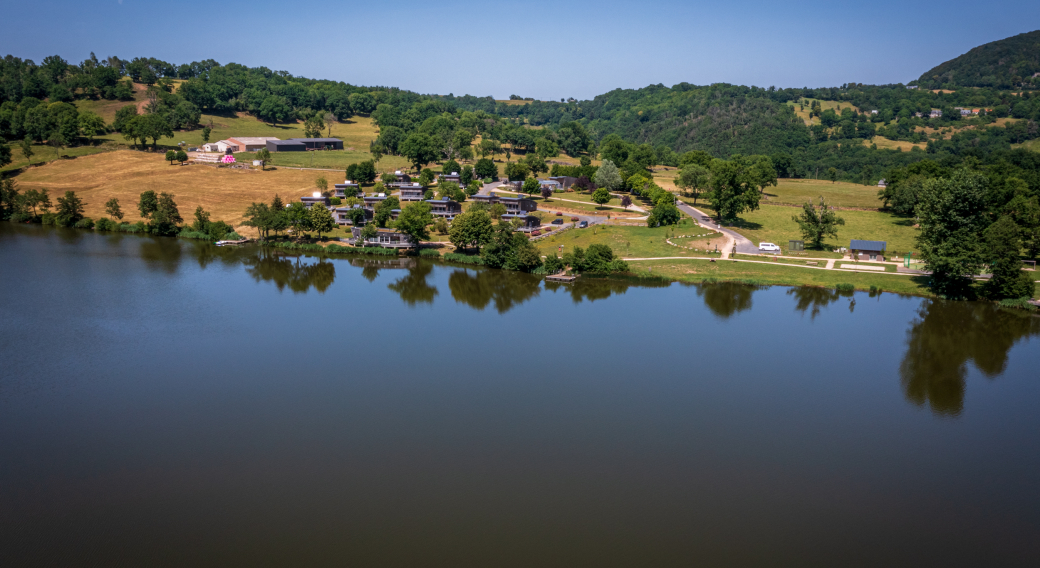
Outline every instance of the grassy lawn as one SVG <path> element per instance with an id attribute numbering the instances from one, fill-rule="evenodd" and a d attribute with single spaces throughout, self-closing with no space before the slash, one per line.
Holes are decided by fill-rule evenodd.
<path id="1" fill-rule="evenodd" d="M 372 159 L 371 154 L 366 151 L 331 150 L 327 151 L 297 152 L 272 153 L 272 160 L 268 165 L 275 166 L 334 169 L 343 171 L 348 165 L 365 161 Z M 377 163 L 377 170 L 384 172 L 409 169 L 412 168 L 406 158 L 396 156 L 385 156 Z M 249 152 L 240 152 L 235 154 L 237 161 L 249 163 L 255 158 L 255 153 Z M 339 183 L 338 176 L 335 182 Z"/>
<path id="2" fill-rule="evenodd" d="M 798 102 L 790 101 L 785 104 L 793 108 L 795 114 L 804 121 L 806 125 L 818 124 L 820 119 L 816 116 L 810 120 L 809 115 L 813 100 L 816 99 L 806 99 L 805 110 L 799 110 L 800 106 Z M 841 114 L 839 109 L 850 108 L 859 113 L 859 109 L 847 102 L 819 100 L 822 110 L 833 109 L 836 113 Z"/>
<path id="3" fill-rule="evenodd" d="M 868 147 L 872 144 L 876 144 L 878 149 L 896 149 L 904 151 L 910 151 L 916 148 L 920 150 L 926 150 L 926 143 L 921 143 L 915 144 L 908 141 L 896 141 L 880 136 L 875 136 L 874 138 L 867 140 L 866 139 L 862 142 Z"/>
<path id="4" fill-rule="evenodd" d="M 79 157 L 86 156 L 112 151 L 114 147 L 110 146 L 98 145 L 94 146 L 80 146 L 61 149 L 61 161 L 72 160 Z M 53 147 L 47 145 L 33 144 L 32 149 L 33 155 L 31 159 L 32 167 L 38 167 L 46 163 L 54 162 L 58 158 Z M 29 160 L 26 160 L 20 144 L 10 144 L 11 150 L 12 163 L 0 169 L 2 171 L 18 170 L 29 165 Z"/>
<path id="5" fill-rule="evenodd" d="M 1034 151 L 1040 152 L 1040 138 L 1032 140 L 1019 144 L 1012 145 L 1013 148 L 1023 148 Z"/>
<path id="6" fill-rule="evenodd" d="M 844 182 L 832 182 L 825 180 L 799 179 L 791 179 L 783 178 L 778 180 L 777 187 L 766 187 L 761 204 L 773 202 L 800 205 L 810 200 L 818 206 L 820 195 L 825 199 L 828 205 L 838 207 L 850 207 L 877 208 L 882 204 L 877 198 L 878 187 Z"/>
<path id="7" fill-rule="evenodd" d="M 885 291 L 908 294 L 931 295 L 926 287 L 926 276 L 901 276 L 882 274 L 858 273 L 783 266 L 755 263 L 724 261 L 713 262 L 702 260 L 655 260 L 655 261 L 630 261 L 631 271 L 638 275 L 670 278 L 678 281 L 699 282 L 709 278 L 720 280 L 748 280 L 777 285 L 801 285 L 833 287 L 840 283 L 849 283 L 861 290 L 866 290 L 873 286 Z"/>
<path id="8" fill-rule="evenodd" d="M 903 252 L 917 248 L 914 241 L 917 231 L 912 225 L 913 221 L 901 218 L 886 212 L 862 211 L 839 211 L 838 215 L 845 220 L 846 224 L 838 227 L 838 237 L 824 239 L 824 254 L 817 251 L 807 251 L 810 256 L 833 258 L 840 256 L 829 251 L 842 246 L 848 247 L 850 239 L 878 240 L 887 242 L 890 254 L 894 251 Z M 786 248 L 789 240 L 801 240 L 802 236 L 796 222 L 791 219 L 801 211 L 795 207 L 766 206 L 756 211 L 745 213 L 738 218 L 738 224 L 732 228 L 755 243 L 764 242 L 772 242 Z"/>
<path id="9" fill-rule="evenodd" d="M 703 254 L 679 247 L 669 245 L 665 241 L 669 235 L 688 233 L 694 226 L 686 219 L 678 228 L 659 228 L 616 226 L 595 226 L 584 229 L 573 229 L 535 242 L 542 254 L 547 254 L 558 249 L 562 244 L 564 253 L 576 247 L 586 248 L 592 244 L 605 244 L 611 247 L 617 255 L 628 257 L 697 256 Z"/>

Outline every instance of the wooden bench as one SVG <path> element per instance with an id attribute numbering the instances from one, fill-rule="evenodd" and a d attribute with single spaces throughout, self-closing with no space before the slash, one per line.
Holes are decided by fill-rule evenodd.
<path id="1" fill-rule="evenodd" d="M 811 265 L 818 266 L 820 262 L 816 261 L 806 261 L 806 262 L 807 265 Z"/>

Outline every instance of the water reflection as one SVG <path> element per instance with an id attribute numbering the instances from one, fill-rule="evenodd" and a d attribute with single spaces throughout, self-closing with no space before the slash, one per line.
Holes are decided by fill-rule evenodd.
<path id="1" fill-rule="evenodd" d="M 759 288 L 758 286 L 729 282 L 702 284 L 695 285 L 698 296 L 702 297 L 706 305 L 712 313 L 721 319 L 727 319 L 739 312 L 752 309 L 752 294 Z"/>
<path id="2" fill-rule="evenodd" d="M 432 304 L 434 297 L 438 295 L 438 290 L 427 282 L 427 278 L 433 271 L 433 266 L 431 262 L 414 262 L 407 275 L 388 285 L 389 289 L 399 294 L 402 300 L 410 306 L 414 306 L 419 303 Z"/>
<path id="3" fill-rule="evenodd" d="M 901 381 L 906 398 L 918 406 L 927 405 L 936 415 L 957 416 L 962 410 L 968 361 L 988 378 L 995 378 L 1005 371 L 1009 349 L 1019 340 L 1040 334 L 1040 319 L 1023 312 L 999 309 L 995 305 L 987 303 L 924 300 L 907 334 L 907 350 L 900 367 Z"/>
<path id="4" fill-rule="evenodd" d="M 807 287 L 797 287 L 787 290 L 787 295 L 792 296 L 796 299 L 795 310 L 804 314 L 808 311 L 812 321 L 820 313 L 821 309 L 836 301 L 841 297 L 841 293 L 831 288 Z"/>
<path id="5" fill-rule="evenodd" d="M 453 299 L 458 303 L 464 304 L 478 310 L 483 310 L 493 302 L 498 313 L 502 314 L 530 299 L 540 294 L 540 279 L 528 274 L 502 270 L 480 269 L 475 270 L 457 269 L 449 276 L 448 283 Z"/>
<path id="6" fill-rule="evenodd" d="M 296 293 L 304 293 L 313 288 L 320 293 L 324 293 L 335 280 L 335 265 L 321 258 L 316 259 L 299 257 L 290 257 L 273 253 L 259 248 L 255 253 L 242 259 L 242 263 L 247 267 L 246 272 L 258 282 L 273 282 L 281 292 L 286 288 Z"/>

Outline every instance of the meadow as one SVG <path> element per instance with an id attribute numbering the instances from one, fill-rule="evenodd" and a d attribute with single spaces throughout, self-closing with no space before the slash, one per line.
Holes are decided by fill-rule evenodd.
<path id="1" fill-rule="evenodd" d="M 683 256 L 696 257 L 704 254 L 680 247 L 667 244 L 666 239 L 671 236 L 690 233 L 697 230 L 690 219 L 684 219 L 679 226 L 653 228 L 633 226 L 594 225 L 584 229 L 571 229 L 535 242 L 542 254 L 550 254 L 555 251 L 563 254 L 577 247 L 587 248 L 592 244 L 607 244 L 618 256 L 635 258 L 644 257 Z M 562 244 L 563 250 L 558 249 Z"/>
<path id="2" fill-rule="evenodd" d="M 900 217 L 888 212 L 872 211 L 837 211 L 838 216 L 845 220 L 845 225 L 838 226 L 837 237 L 826 237 L 823 242 L 823 251 L 807 251 L 810 256 L 837 258 L 841 255 L 829 252 L 839 247 L 848 247 L 851 239 L 873 240 L 886 241 L 889 253 L 896 251 L 902 253 L 916 249 L 915 238 L 918 232 L 913 226 L 913 220 Z M 800 213 L 800 208 L 766 205 L 755 211 L 747 212 L 737 217 L 737 222 L 732 228 L 756 244 L 760 242 L 770 242 L 780 245 L 786 251 L 789 240 L 803 240 L 798 224 L 791 218 Z"/>

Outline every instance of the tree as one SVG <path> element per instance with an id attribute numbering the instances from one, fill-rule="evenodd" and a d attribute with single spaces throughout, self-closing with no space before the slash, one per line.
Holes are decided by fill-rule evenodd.
<path id="1" fill-rule="evenodd" d="M 205 211 L 201 204 L 197 206 L 197 207 L 194 213 L 195 220 L 192 226 L 193 231 L 202 232 L 206 231 L 206 226 L 210 221 L 211 215 Z"/>
<path id="2" fill-rule="evenodd" d="M 158 204 L 157 194 L 152 190 L 148 190 L 141 193 L 138 206 L 140 214 L 142 218 L 149 219 L 153 213 L 157 210 Z"/>
<path id="3" fill-rule="evenodd" d="M 336 121 L 336 115 L 330 112 L 326 112 L 322 117 L 322 119 L 326 126 L 328 130 L 327 137 L 331 138 L 331 130 L 332 126 Z"/>
<path id="4" fill-rule="evenodd" d="M 105 210 L 107 214 L 113 217 L 118 220 L 122 220 L 124 216 L 117 198 L 113 197 L 105 203 Z"/>
<path id="5" fill-rule="evenodd" d="M 447 174 L 457 173 L 461 172 L 461 168 L 458 162 L 453 159 L 449 159 L 442 164 L 442 173 Z"/>
<path id="6" fill-rule="evenodd" d="M 471 165 L 463 166 L 460 172 L 460 182 L 462 186 L 468 186 L 474 179 L 474 169 Z"/>
<path id="7" fill-rule="evenodd" d="M 937 294 L 950 298 L 969 297 L 972 278 L 983 266 L 983 232 L 986 226 L 986 202 L 987 179 L 980 173 L 964 170 L 959 170 L 949 177 L 930 180 L 925 184 L 918 209 L 920 230 L 917 239 L 926 268 L 932 272 L 930 285 Z"/>
<path id="8" fill-rule="evenodd" d="M 736 154 L 729 160 L 714 159 L 711 163 L 708 198 L 709 202 L 722 220 L 730 220 L 740 213 L 757 209 L 759 204 L 760 194 L 758 183 L 763 180 L 758 172 L 753 168 L 753 164 L 746 157 Z"/>
<path id="9" fill-rule="evenodd" d="M 511 181 L 521 181 L 525 180 L 530 172 L 529 167 L 523 162 L 518 161 L 514 163 L 507 163 L 505 169 L 506 177 Z"/>
<path id="10" fill-rule="evenodd" d="M 540 173 L 544 173 L 550 171 L 544 159 L 538 155 L 532 153 L 525 156 L 524 161 L 532 175 L 536 176 Z"/>
<path id="11" fill-rule="evenodd" d="M 90 111 L 84 111 L 79 114 L 79 127 L 82 133 L 87 136 L 92 144 L 95 136 L 106 132 L 106 127 L 103 119 L 95 113 Z"/>
<path id="12" fill-rule="evenodd" d="M 609 191 L 615 191 L 622 187 L 624 182 L 615 164 L 609 160 L 604 160 L 602 164 L 598 169 L 594 177 L 594 181 L 597 187 L 605 188 Z"/>
<path id="13" fill-rule="evenodd" d="M 284 209 L 286 223 L 292 230 L 297 239 L 304 237 L 306 231 L 310 229 L 310 223 L 311 219 L 310 214 L 306 207 L 300 202 L 294 202 Z"/>
<path id="14" fill-rule="evenodd" d="M 310 223 L 311 229 L 315 231 L 320 239 L 323 233 L 330 233 L 336 226 L 335 221 L 329 209 L 323 205 L 319 204 L 314 204 L 310 210 Z"/>
<path id="15" fill-rule="evenodd" d="M 130 122 L 136 123 L 136 132 L 139 138 L 145 143 L 149 137 L 153 140 L 153 150 L 157 148 L 157 139 L 164 137 L 173 137 L 173 130 L 163 116 L 159 114 L 149 114 L 147 115 L 139 116 Z"/>
<path id="16" fill-rule="evenodd" d="M 827 236 L 837 237 L 837 226 L 845 224 L 845 220 L 837 215 L 826 204 L 824 198 L 820 196 L 820 208 L 818 212 L 810 200 L 804 204 L 802 214 L 791 217 L 799 226 L 804 240 L 809 242 L 813 248 L 821 249 L 823 239 Z"/>
<path id="17" fill-rule="evenodd" d="M 506 214 L 507 210 L 504 204 L 500 203 L 495 203 L 490 206 L 489 212 L 490 216 L 494 219 L 499 220 L 502 216 Z"/>
<path id="18" fill-rule="evenodd" d="M 389 196 L 376 205 L 374 209 L 374 219 L 379 227 L 386 227 L 388 223 L 391 219 L 393 214 L 393 209 L 400 209 L 400 202 L 398 197 L 394 196 Z"/>
<path id="19" fill-rule="evenodd" d="M 271 229 L 271 223 L 272 217 L 270 208 L 267 204 L 253 202 L 247 209 L 244 215 L 245 219 L 243 224 L 257 229 L 260 239 L 263 240 L 267 238 Z"/>
<path id="20" fill-rule="evenodd" d="M 34 218 L 38 216 L 37 206 L 41 210 L 45 212 L 51 207 L 51 203 L 47 189 L 38 190 L 34 189 L 28 189 L 21 196 L 21 205 L 32 209 L 32 214 Z"/>
<path id="21" fill-rule="evenodd" d="M 30 137 L 26 136 L 21 143 L 21 149 L 23 154 L 25 158 L 28 162 L 31 167 L 31 163 L 32 165 L 31 159 L 35 152 L 32 149 L 32 143 Z"/>
<path id="22" fill-rule="evenodd" d="M 265 167 L 267 163 L 271 161 L 272 157 L 270 151 L 266 148 L 262 148 L 256 152 L 256 159 L 261 162 L 262 171 L 265 171 Z"/>
<path id="23" fill-rule="evenodd" d="M 385 153 L 385 149 L 383 145 L 374 140 L 375 141 L 370 142 L 370 147 L 369 151 L 372 156 L 375 163 L 379 162 Z"/>
<path id="24" fill-rule="evenodd" d="M 491 179 L 495 182 L 498 178 L 498 166 L 490 159 L 483 158 L 478 160 L 474 166 L 474 172 L 477 178 L 482 179 Z"/>
<path id="25" fill-rule="evenodd" d="M 159 235 L 170 235 L 177 233 L 177 227 L 183 220 L 174 201 L 174 195 L 164 192 L 160 192 L 156 201 L 156 207 L 151 216 L 152 232 Z"/>
<path id="26" fill-rule="evenodd" d="M 628 195 L 623 195 L 621 198 L 621 205 L 627 210 L 632 204 L 632 200 L 630 196 Z"/>
<path id="27" fill-rule="evenodd" d="M 10 147 L 0 139 L 0 167 L 6 166 L 12 162 L 12 153 Z"/>
<path id="28" fill-rule="evenodd" d="M 544 186 L 540 188 L 543 199 L 548 200 L 552 197 L 553 193 L 553 189 L 549 186 Z"/>
<path id="29" fill-rule="evenodd" d="M 529 195 L 533 195 L 539 192 L 540 186 L 538 180 L 532 177 L 529 177 L 524 180 L 522 187 L 522 191 Z"/>
<path id="30" fill-rule="evenodd" d="M 428 168 L 424 168 L 420 173 L 417 180 L 421 187 L 426 187 L 431 186 L 435 178 L 435 176 L 432 171 Z"/>
<path id="31" fill-rule="evenodd" d="M 0 180 L 0 220 L 7 220 L 14 214 L 23 210 L 24 206 L 13 178 L 4 178 Z"/>
<path id="32" fill-rule="evenodd" d="M 261 104 L 257 113 L 258 117 L 274 126 L 280 122 L 285 122 L 291 114 L 291 109 L 287 100 L 283 97 L 272 95 L 267 95 Z"/>
<path id="33" fill-rule="evenodd" d="M 438 145 L 429 134 L 417 132 L 408 136 L 399 146 L 400 153 L 406 157 L 413 165 L 416 170 L 420 170 L 427 164 L 436 160 L 439 154 Z"/>
<path id="34" fill-rule="evenodd" d="M 492 218 L 487 211 L 472 209 L 455 217 L 449 229 L 449 241 L 459 249 L 476 248 L 479 253 L 480 248 L 490 242 L 493 232 Z"/>
<path id="35" fill-rule="evenodd" d="M 660 202 L 652 208 L 647 221 L 648 227 L 655 227 L 663 225 L 673 225 L 678 223 L 681 218 L 681 214 L 678 209 L 673 203 L 667 202 Z"/>
<path id="36" fill-rule="evenodd" d="M 348 211 L 347 215 L 351 222 L 355 226 L 363 226 L 366 221 L 366 217 L 365 210 L 361 207 L 353 207 Z"/>
<path id="37" fill-rule="evenodd" d="M 592 195 L 591 199 L 596 203 L 600 205 L 603 205 L 609 202 L 612 196 L 609 192 L 605 187 L 601 187 L 595 191 Z"/>
<path id="38" fill-rule="evenodd" d="M 165 154 L 165 160 L 170 162 L 171 167 L 176 158 L 176 151 L 174 150 L 168 150 Z"/>
<path id="39" fill-rule="evenodd" d="M 992 277 L 986 285 L 987 295 L 993 299 L 1005 299 L 1032 298 L 1035 291 L 1034 279 L 1028 272 L 1024 272 L 1020 256 L 1022 244 L 1021 229 L 1010 216 L 1002 216 L 985 231 L 986 256 L 992 266 Z"/>
<path id="40" fill-rule="evenodd" d="M 209 141 L 210 136 L 211 132 L 211 128 L 209 126 L 205 126 L 202 130 L 202 139 L 203 143 L 208 143 Z"/>
<path id="41" fill-rule="evenodd" d="M 430 204 L 424 201 L 409 204 L 403 208 L 397 220 L 396 226 L 397 230 L 411 237 L 413 247 L 418 248 L 420 241 L 424 240 L 428 240 L 430 236 L 427 228 L 433 221 Z"/>
<path id="42" fill-rule="evenodd" d="M 830 167 L 827 171 L 827 179 L 835 183 L 838 176 L 838 172 L 836 168 Z"/>
<path id="43" fill-rule="evenodd" d="M 324 127 L 324 123 L 319 115 L 315 115 L 305 121 L 304 126 L 304 134 L 306 138 L 319 138 Z"/>
<path id="44" fill-rule="evenodd" d="M 693 192 L 695 205 L 700 191 L 708 186 L 710 175 L 709 169 L 698 163 L 690 163 L 683 167 L 680 171 L 675 181 L 677 187 L 685 192 Z"/>
<path id="45" fill-rule="evenodd" d="M 183 165 L 188 159 L 187 153 L 183 150 L 177 150 L 175 158 L 179 163 Z"/>
<path id="46" fill-rule="evenodd" d="M 315 181 L 315 187 L 323 196 L 328 197 L 328 184 L 327 179 L 323 176 L 319 176 Z"/>
<path id="47" fill-rule="evenodd" d="M 478 146 L 478 151 L 483 159 L 486 155 L 491 155 L 493 160 L 494 156 L 499 152 L 501 147 L 498 141 L 488 138 L 483 138 Z"/>

